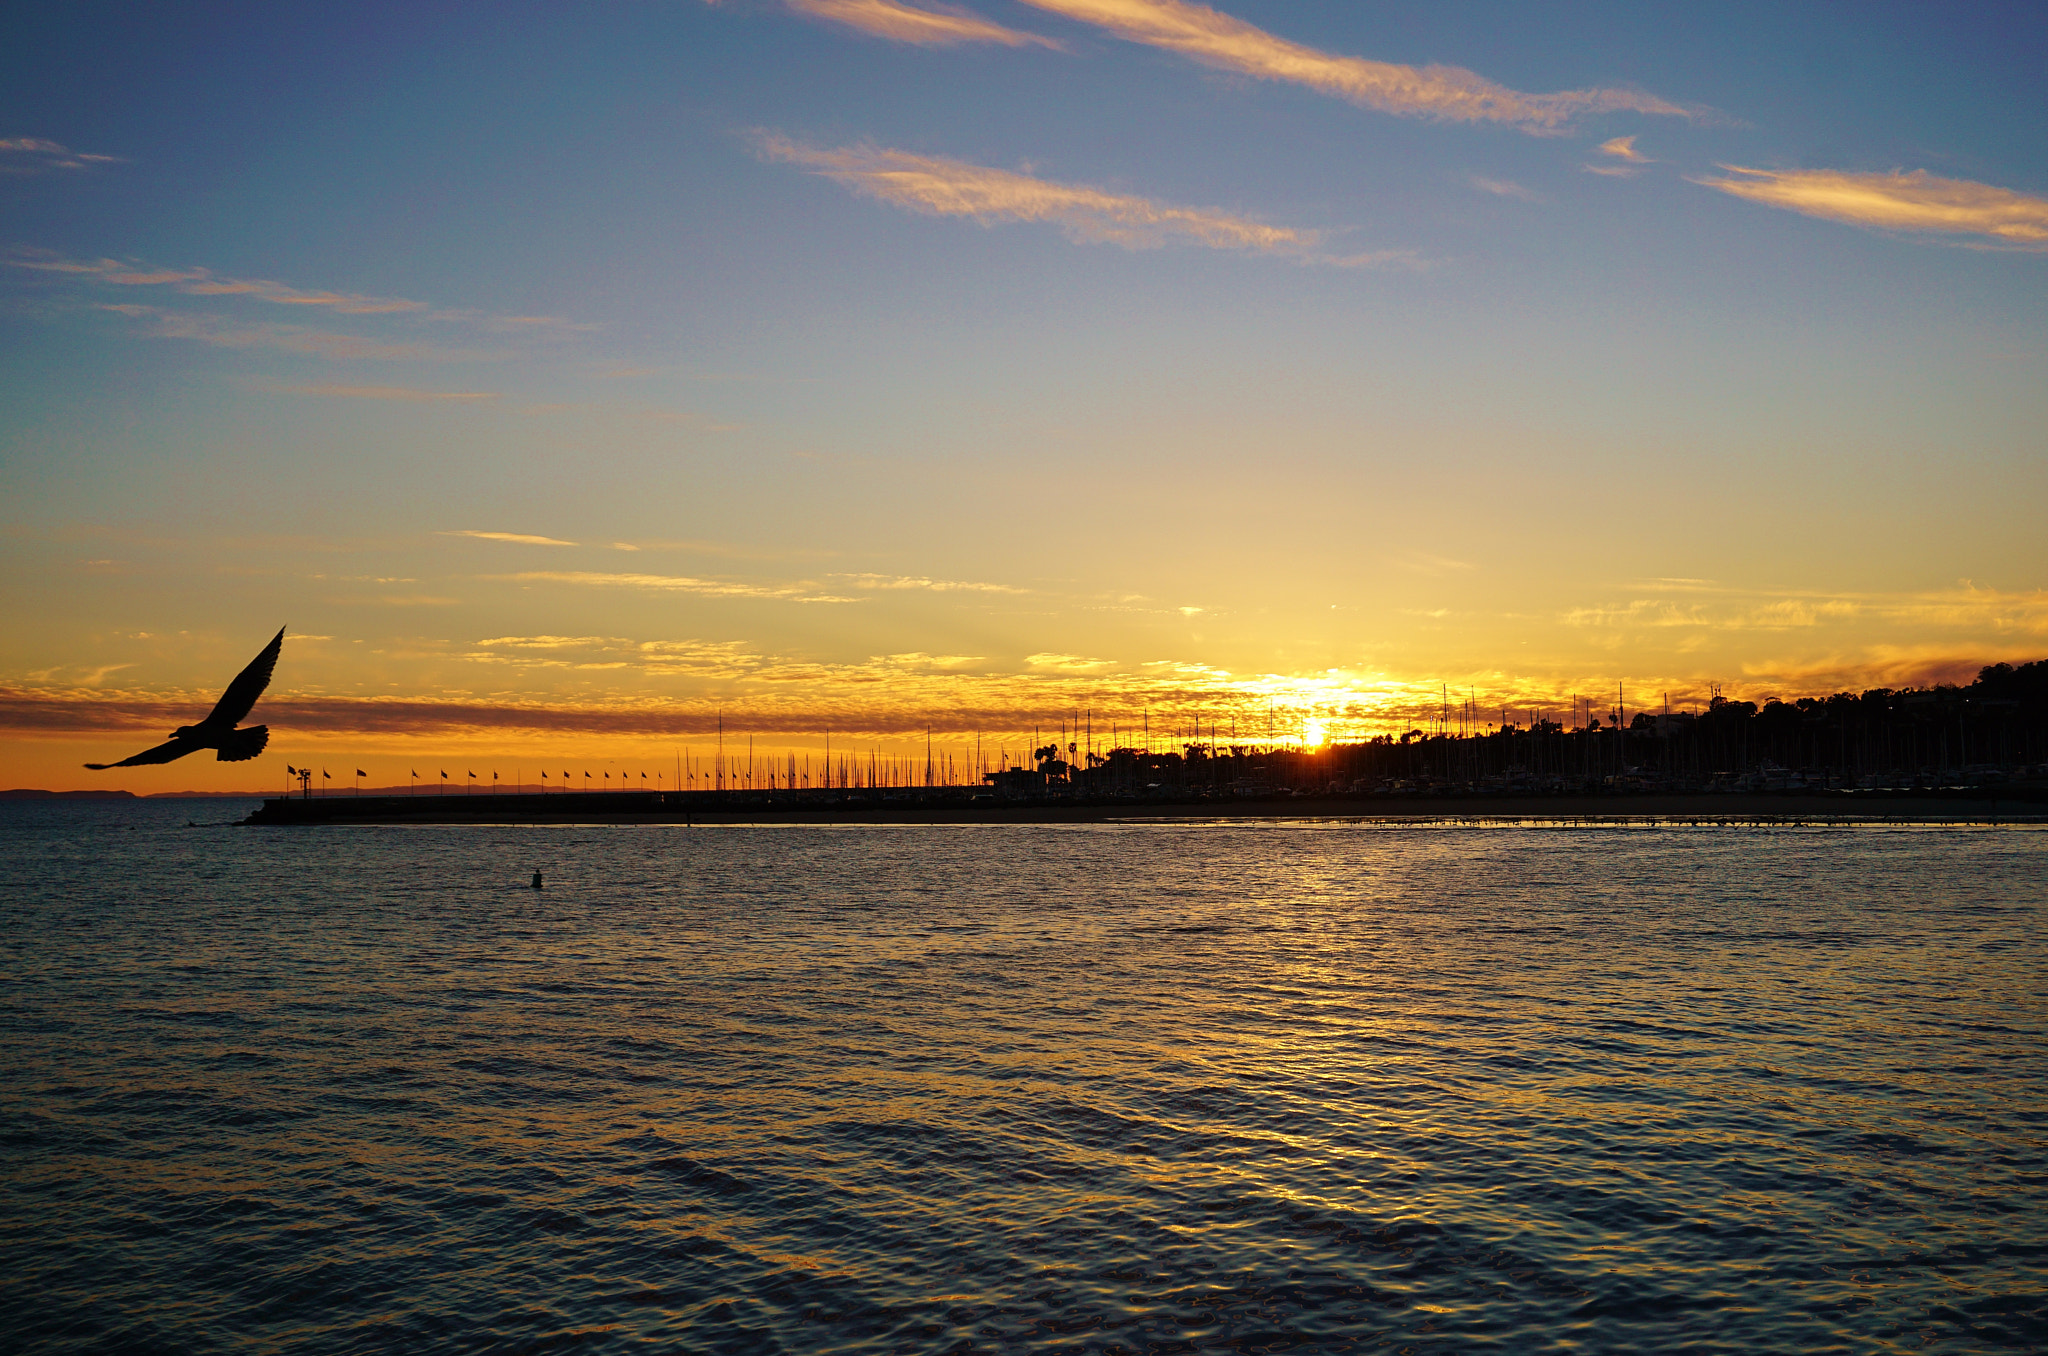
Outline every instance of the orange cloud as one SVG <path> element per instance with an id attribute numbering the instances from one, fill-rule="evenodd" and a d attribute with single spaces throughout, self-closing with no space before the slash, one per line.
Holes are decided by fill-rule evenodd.
<path id="1" fill-rule="evenodd" d="M 1014 47 L 1030 45 L 1058 48 L 1059 44 L 1049 39 L 1012 30 L 961 9 L 947 7 L 938 10 L 914 8 L 894 0 L 787 0 L 789 7 L 797 12 L 846 25 L 875 36 L 918 45 L 941 46 L 968 43 L 992 43 Z"/>
<path id="2" fill-rule="evenodd" d="M 1691 111 L 1640 91 L 1600 88 L 1531 95 L 1501 86 L 1463 68 L 1435 65 L 1420 68 L 1328 53 L 1277 37 L 1248 23 L 1187 0 L 1023 0 L 1034 7 L 1097 26 L 1127 40 L 1177 52 L 1203 64 L 1256 78 L 1290 82 L 1385 113 L 1446 121 L 1503 123 L 1534 133 L 1555 133 L 1581 115 L 1620 111 L 1683 117 L 1695 116 Z"/>
<path id="3" fill-rule="evenodd" d="M 813 148 L 776 134 L 760 138 L 760 152 L 768 159 L 802 166 L 873 198 L 928 215 L 970 217 L 986 225 L 1001 222 L 1051 222 L 1077 241 L 1113 243 L 1136 249 L 1179 239 L 1213 248 L 1299 254 L 1316 246 L 1317 232 L 1272 226 L 1210 209 L 1177 207 L 1079 185 L 1065 184 L 949 159 L 869 146 L 834 149 Z"/>
<path id="4" fill-rule="evenodd" d="M 807 603 L 855 603 L 861 599 L 820 593 L 807 584 L 762 586 L 737 582 L 639 573 L 571 571 L 567 572 L 527 572 L 505 577 L 516 582 L 549 582 L 601 587 L 618 587 L 660 592 L 679 592 L 704 596 L 770 599 Z"/>
<path id="5" fill-rule="evenodd" d="M 1107 659 L 1047 652 L 1004 664 L 969 655 L 889 654 L 847 663 L 763 655 L 742 642 L 633 641 L 595 637 L 497 637 L 461 657 L 525 684 L 531 675 L 605 670 L 660 679 L 665 689 L 624 692 L 446 689 L 399 697 L 350 697 L 287 691 L 267 695 L 258 713 L 280 739 L 480 741 L 514 733 L 569 741 L 585 749 L 604 740 L 706 735 L 719 728 L 805 740 L 822 732 L 879 737 L 1030 730 L 1089 712 L 1098 735 L 1148 722 L 1159 743 L 1196 718 L 1226 740 L 1284 735 L 1312 716 L 1337 739 L 1387 733 L 1434 719 L 1446 699 L 1436 679 L 1397 678 L 1379 670 L 1334 668 L 1308 673 L 1236 674 L 1198 661 L 1156 660 L 1129 667 Z M 1760 698 L 1966 679 L 1984 662 L 2037 657 L 2039 645 L 1930 643 L 1917 647 L 1839 643 L 1743 662 L 1734 697 Z M 74 683 L 64 686 L 0 685 L 0 731 L 18 742 L 122 738 L 174 728 L 216 697 L 212 690 L 113 690 Z M 1555 673 L 1540 677 L 1474 672 L 1452 686 L 1481 707 L 1557 712 L 1571 693 L 1612 691 L 1613 675 Z M 1626 680 L 1631 706 L 1651 693 L 1682 703 L 1705 698 L 1704 685 L 1694 675 L 1645 671 Z"/>
<path id="6" fill-rule="evenodd" d="M 1635 135 L 1612 138 L 1595 148 L 1601 154 L 1616 158 L 1624 162 L 1618 165 L 1606 164 L 1587 164 L 1581 167 L 1592 174 L 1613 177 L 1632 177 L 1641 172 L 1643 167 L 1657 162 L 1634 149 Z"/>
<path id="7" fill-rule="evenodd" d="M 911 576 L 891 576 L 868 573 L 862 574 L 839 573 L 829 577 L 847 580 L 853 587 L 877 590 L 919 590 L 937 592 L 949 592 L 1024 593 L 1028 590 L 1006 585 L 980 582 L 950 580 Z"/>
<path id="8" fill-rule="evenodd" d="M 534 535 L 478 530 L 454 530 L 440 533 L 440 535 L 450 535 L 520 544 L 559 546 L 576 546 L 576 542 Z"/>
<path id="9" fill-rule="evenodd" d="M 2048 199 L 1970 181 L 1933 177 L 1924 171 L 1871 173 L 1819 170 L 1769 171 L 1722 164 L 1721 169 L 1741 178 L 1697 178 L 1692 181 L 1738 197 L 1816 217 L 1874 229 L 1973 236 L 2001 247 L 2029 250 L 2048 250 Z"/>
<path id="10" fill-rule="evenodd" d="M 1043 651 L 1026 657 L 1025 663 L 1032 668 L 1064 673 L 1092 673 L 1114 667 L 1116 661 Z"/>
<path id="11" fill-rule="evenodd" d="M 1659 594 L 1680 593 L 1691 599 L 1682 603 L 1663 597 L 1636 598 L 1623 605 L 1579 607 L 1565 612 L 1558 620 L 1575 627 L 1638 628 L 1693 628 L 1732 633 L 1777 632 L 1837 626 L 1853 622 L 1880 622 L 1890 631 L 1966 630 L 2001 636 L 2048 636 L 2048 590 L 2006 591 L 1979 588 L 1963 580 L 1955 589 L 1893 594 L 1844 594 L 1772 593 L 1724 588 L 1699 580 L 1644 581 L 1644 592 Z"/>
<path id="12" fill-rule="evenodd" d="M 343 314 L 384 314 L 428 311 L 426 303 L 404 299 L 297 289 L 278 282 L 220 277 L 203 268 L 179 269 L 152 268 L 111 259 L 73 260 L 35 250 L 26 256 L 8 261 L 14 267 L 32 271 L 83 276 L 108 284 L 127 286 L 171 286 L 187 295 L 245 295 L 276 304 L 324 307 Z"/>

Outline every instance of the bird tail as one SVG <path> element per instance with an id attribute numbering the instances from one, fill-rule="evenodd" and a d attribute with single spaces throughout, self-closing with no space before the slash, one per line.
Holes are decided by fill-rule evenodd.
<path id="1" fill-rule="evenodd" d="M 260 725 L 232 731 L 218 747 L 217 760 L 225 762 L 247 761 L 260 755 L 268 743 L 268 727 Z"/>

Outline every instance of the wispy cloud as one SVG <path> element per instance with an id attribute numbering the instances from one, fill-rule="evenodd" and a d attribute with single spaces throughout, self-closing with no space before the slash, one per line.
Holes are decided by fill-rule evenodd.
<path id="1" fill-rule="evenodd" d="M 632 647 L 645 672 L 654 677 L 681 677 L 727 679 L 745 677 L 757 671 L 765 661 L 747 643 L 734 641 L 713 642 L 692 640 L 644 641 Z"/>
<path id="2" fill-rule="evenodd" d="M 1612 138 L 1596 147 L 1598 153 L 1623 162 L 1619 164 L 1608 163 L 1583 165 L 1587 172 L 1610 177 L 1632 177 L 1641 172 L 1643 167 L 1657 162 L 1634 149 L 1635 135 Z"/>
<path id="3" fill-rule="evenodd" d="M 948 159 L 871 146 L 830 149 L 811 147 L 778 135 L 766 135 L 758 141 L 764 157 L 801 166 L 878 200 L 931 215 L 971 217 L 986 225 L 1002 222 L 1052 222 L 1076 240 L 1144 247 L 1177 238 L 1216 248 L 1270 252 L 1303 250 L 1316 243 L 1315 233 L 1264 224 L 1210 209 L 1173 207 L 1146 199 Z"/>
<path id="4" fill-rule="evenodd" d="M 1534 133 L 1561 133 L 1578 116 L 1619 111 L 1681 117 L 1695 117 L 1695 112 L 1643 92 L 1612 88 L 1594 88 L 1545 94 L 1528 94 L 1504 87 L 1461 67 L 1435 65 L 1416 67 L 1332 54 L 1278 37 L 1249 23 L 1186 0 L 1022 0 L 1026 4 L 1105 29 L 1120 38 L 1179 53 L 1205 65 L 1257 78 L 1295 83 L 1381 112 L 1446 121 L 1501 123 Z"/>
<path id="5" fill-rule="evenodd" d="M 1939 683 L 1965 684 L 1972 680 L 1986 663 L 2003 660 L 2024 662 L 2035 657 L 2038 651 L 1956 646 L 1952 643 L 1926 643 L 1914 645 L 1885 644 L 1851 648 L 1824 655 L 1759 656 L 1739 665 L 1749 696 L 1763 699 L 1798 692 L 1858 691 L 1878 687 L 1898 689 L 1929 686 Z"/>
<path id="6" fill-rule="evenodd" d="M 326 384 L 280 385 L 269 389 L 287 393 L 319 396 L 407 402 L 472 402 L 493 400 L 499 397 L 496 392 L 454 392 L 432 391 L 403 387 Z"/>
<path id="7" fill-rule="evenodd" d="M 1096 673 L 1115 666 L 1116 661 L 1054 652 L 1041 652 L 1026 657 L 1025 662 L 1031 668 L 1066 673 Z"/>
<path id="8" fill-rule="evenodd" d="M 18 175 L 39 173 L 51 170 L 83 170 L 106 164 L 123 162 L 121 157 L 74 151 L 55 141 L 36 137 L 0 138 L 0 174 Z"/>
<path id="9" fill-rule="evenodd" d="M 1935 177 L 1924 171 L 1873 173 L 1820 170 L 1776 171 L 1721 165 L 1733 178 L 1696 178 L 1692 181 L 1742 198 L 1820 218 L 1875 229 L 1927 234 L 1969 236 L 1994 247 L 2030 250 L 2048 250 L 2048 197 L 2030 195 L 1971 181 Z"/>
<path id="10" fill-rule="evenodd" d="M 828 577 L 845 580 L 855 588 L 879 590 L 921 590 L 939 592 L 967 591 L 974 592 L 1020 594 L 1028 590 L 1000 584 L 866 573 L 838 573 Z"/>
<path id="11" fill-rule="evenodd" d="M 668 576 L 638 573 L 570 571 L 566 572 L 527 572 L 503 577 L 515 582 L 548 582 L 587 586 L 625 588 L 659 592 L 676 592 L 712 597 L 756 598 L 806 603 L 858 603 L 860 598 L 825 594 L 808 584 L 762 585 L 680 576 Z"/>
<path id="12" fill-rule="evenodd" d="M 145 332 L 155 337 L 189 340 L 225 348 L 270 348 L 336 360 L 429 361 L 462 361 L 502 357 L 501 353 L 452 347 L 424 341 L 382 339 L 275 322 L 243 322 L 212 314 L 174 311 L 133 303 L 107 303 L 98 308 L 144 323 Z"/>
<path id="13" fill-rule="evenodd" d="M 1742 632 L 1805 629 L 1856 618 L 1863 610 L 1857 602 L 1843 599 L 1785 599 L 1730 611 L 1715 609 L 1696 604 L 1683 606 L 1666 600 L 1635 600 L 1623 606 L 1571 609 L 1561 619 L 1568 625 L 1583 626 L 1671 628 L 1692 627 Z"/>
<path id="14" fill-rule="evenodd" d="M 1650 158 L 1635 150 L 1634 143 L 1637 138 L 1633 135 L 1612 138 L 1596 147 L 1599 153 L 1633 163 L 1641 164 L 1654 163 Z"/>
<path id="15" fill-rule="evenodd" d="M 502 637 L 479 640 L 473 643 L 480 647 L 509 647 L 522 649 L 555 650 L 578 648 L 597 648 L 613 643 L 604 637 L 568 637 L 548 635 L 519 637 Z"/>
<path id="16" fill-rule="evenodd" d="M 1705 581 L 1680 579 L 1642 582 L 1644 593 L 1688 595 L 1683 603 L 1664 596 L 1639 597 L 1626 603 L 1573 608 L 1559 618 L 1570 626 L 1616 628 L 1689 628 L 1730 633 L 1803 631 L 1856 622 L 1916 631 L 1965 630 L 2003 636 L 2048 636 L 2048 589 L 2022 592 L 1980 588 L 1965 580 L 1952 589 L 1882 594 L 1839 593 L 1835 594 L 1726 588 Z"/>
<path id="17" fill-rule="evenodd" d="M 438 534 L 520 544 L 569 547 L 579 545 L 575 542 L 544 536 L 480 530 L 450 530 Z"/>
<path id="18" fill-rule="evenodd" d="M 338 597 L 332 600 L 340 604 L 355 605 L 405 607 L 432 607 L 455 606 L 462 602 L 458 598 L 447 596 L 396 594 L 372 596 Z"/>
<path id="19" fill-rule="evenodd" d="M 229 277 L 202 267 L 163 267 L 132 259 L 75 259 L 47 249 L 20 247 L 5 261 L 8 266 L 51 279 L 98 287 L 160 289 L 188 297 L 243 299 L 330 316 L 401 319 L 463 328 L 509 338 L 560 338 L 596 328 L 552 316 L 502 315 L 467 309 L 438 307 L 414 299 L 298 287 L 275 281 Z M 224 317 L 177 312 L 190 318 L 195 331 L 175 336 L 203 338 L 199 330 L 233 330 L 238 324 Z M 121 304 L 107 307 L 130 314 L 174 314 L 160 309 Z M 244 323 L 239 328 L 257 333 L 257 329 Z M 293 329 L 281 332 L 304 334 L 313 332 Z"/>
<path id="20" fill-rule="evenodd" d="M 757 676 L 764 662 L 745 642 L 708 642 L 696 640 L 635 642 L 622 638 L 544 636 L 500 637 L 475 641 L 477 649 L 461 657 L 467 661 L 533 670 L 636 670 L 650 678 L 730 679 Z"/>
<path id="21" fill-rule="evenodd" d="M 112 259 L 78 260 L 35 249 L 8 261 L 11 266 L 30 271 L 78 276 L 111 285 L 126 286 L 167 287 L 192 296 L 245 296 L 275 304 L 324 308 L 340 314 L 381 314 L 429 312 L 427 303 L 398 298 L 302 289 L 271 281 L 238 279 L 220 276 L 204 268 L 174 269 Z"/>
<path id="22" fill-rule="evenodd" d="M 952 5 L 935 8 L 915 8 L 895 0 L 787 0 L 790 9 L 810 16 L 836 22 L 876 36 L 907 43 L 931 46 L 946 46 L 970 43 L 991 43 L 1014 47 L 1031 46 L 1060 47 L 1054 40 L 1010 29 Z"/>
<path id="23" fill-rule="evenodd" d="M 1076 242 L 1110 242 L 1128 248 L 1148 248 L 1178 240 L 1208 247 L 1290 257 L 1301 262 L 1353 267 L 1417 264 L 1411 251 L 1379 251 L 1335 257 L 1318 251 L 1322 235 L 1318 231 L 1274 226 L 1214 209 L 1172 206 L 1149 199 L 954 160 L 867 145 L 834 149 L 812 147 L 777 134 L 762 134 L 757 143 L 764 158 L 806 168 L 880 201 L 928 215 L 971 218 L 986 226 L 1006 222 L 1054 223 Z"/>
<path id="24" fill-rule="evenodd" d="M 1545 201 L 1543 195 L 1511 181 L 1474 175 L 1469 177 L 1469 182 L 1474 189 L 1495 196 L 1530 202 Z"/>
<path id="25" fill-rule="evenodd" d="M 956 655 L 935 655 L 920 651 L 893 654 L 881 657 L 880 661 L 897 668 L 951 670 L 963 669 L 984 662 L 984 656 Z"/>

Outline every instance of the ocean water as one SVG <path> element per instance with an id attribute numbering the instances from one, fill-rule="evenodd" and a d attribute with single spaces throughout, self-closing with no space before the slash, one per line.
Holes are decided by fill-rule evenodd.
<path id="1" fill-rule="evenodd" d="M 839 828 L 230 828 L 242 804 L 1 805 L 0 1328 L 11 1351 L 362 1352 L 2033 1351 L 2048 1346 L 2047 832 L 2020 828 L 1417 828 L 1325 824 Z"/>

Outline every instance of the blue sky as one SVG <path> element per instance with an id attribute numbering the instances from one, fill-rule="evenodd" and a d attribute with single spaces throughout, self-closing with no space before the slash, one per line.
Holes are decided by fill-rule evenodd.
<path id="1" fill-rule="evenodd" d="M 548 740 L 554 712 L 611 711 L 620 748 L 735 708 L 789 735 L 829 719 L 874 731 L 1009 722 L 1076 705 L 1215 707 L 1282 700 L 1372 723 L 1443 681 L 1538 705 L 1627 676 L 1657 693 L 1919 682 L 2042 650 L 2048 155 L 2040 97 L 2048 18 L 2038 7 L 1376 5 L 1145 0 L 997 0 L 955 9 L 888 0 L 678 1 L 594 7 L 53 7 L 22 15 L 0 63 L 0 528 L 7 561 L 0 680 L 54 768 L 102 729 L 198 691 L 283 620 L 308 637 L 280 670 L 279 688 L 333 704 L 305 717 L 304 739 L 369 739 L 347 702 L 414 700 L 420 723 L 376 738 Z M 433 706 L 490 700 L 535 712 L 526 729 L 480 732 Z"/>

